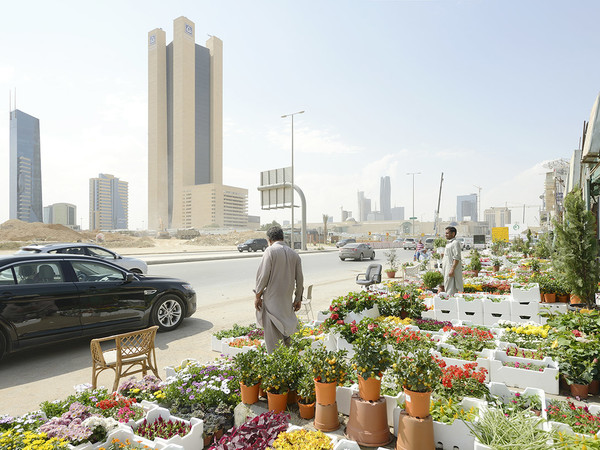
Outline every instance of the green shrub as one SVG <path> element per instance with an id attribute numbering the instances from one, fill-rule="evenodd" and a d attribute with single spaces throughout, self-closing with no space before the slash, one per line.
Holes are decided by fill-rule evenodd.
<path id="1" fill-rule="evenodd" d="M 426 288 L 431 289 L 436 287 L 444 282 L 444 276 L 440 272 L 436 271 L 427 271 L 423 276 L 423 283 Z"/>

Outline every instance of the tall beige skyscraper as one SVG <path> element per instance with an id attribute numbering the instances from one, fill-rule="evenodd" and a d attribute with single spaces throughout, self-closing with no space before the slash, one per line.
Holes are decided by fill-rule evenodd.
<path id="1" fill-rule="evenodd" d="M 195 44 L 195 24 L 184 16 L 174 19 L 173 41 L 167 45 L 165 32 L 158 28 L 148 32 L 148 146 L 148 190 L 148 219 L 149 229 L 195 227 L 210 225 L 242 227 L 247 226 L 247 189 L 222 186 L 223 127 L 223 45 L 221 40 L 214 36 L 209 38 L 205 47 Z"/>

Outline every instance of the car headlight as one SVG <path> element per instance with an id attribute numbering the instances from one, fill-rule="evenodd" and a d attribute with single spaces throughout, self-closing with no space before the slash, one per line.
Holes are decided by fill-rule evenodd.
<path id="1" fill-rule="evenodd" d="M 187 290 L 192 291 L 194 290 L 191 284 L 189 284 L 185 283 L 187 284 L 182 284 L 182 287 Z"/>

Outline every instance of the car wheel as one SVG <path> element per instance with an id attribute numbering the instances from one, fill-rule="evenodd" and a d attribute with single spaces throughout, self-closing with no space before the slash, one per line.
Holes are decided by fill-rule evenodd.
<path id="1" fill-rule="evenodd" d="M 261 250 L 263 253 L 266 249 L 266 247 L 263 247 Z"/>
<path id="2" fill-rule="evenodd" d="M 170 331 L 175 329 L 182 323 L 184 316 L 184 311 L 183 304 L 180 298 L 174 295 L 166 295 L 159 299 L 153 310 L 152 319 L 153 324 L 159 326 L 160 331 Z"/>
<path id="3" fill-rule="evenodd" d="M 345 261 L 346 258 L 342 257 L 340 257 L 341 261 Z"/>
<path id="4" fill-rule="evenodd" d="M 0 332 L 0 360 L 2 359 L 5 354 L 7 350 L 7 343 L 6 339 L 1 331 Z"/>
<path id="5" fill-rule="evenodd" d="M 242 249 L 238 249 L 241 254 L 243 251 Z"/>
<path id="6" fill-rule="evenodd" d="M 372 260 L 374 260 L 375 256 L 375 252 L 373 252 L 370 258 Z"/>

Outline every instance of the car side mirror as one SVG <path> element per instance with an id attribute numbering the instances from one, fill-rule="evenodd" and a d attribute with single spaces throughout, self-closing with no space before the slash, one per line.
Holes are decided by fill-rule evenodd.
<path id="1" fill-rule="evenodd" d="M 132 282 L 137 280 L 137 279 L 133 273 L 127 273 L 126 276 L 126 282 Z"/>

